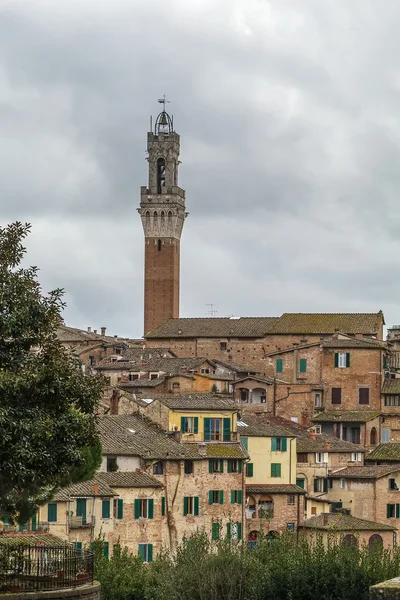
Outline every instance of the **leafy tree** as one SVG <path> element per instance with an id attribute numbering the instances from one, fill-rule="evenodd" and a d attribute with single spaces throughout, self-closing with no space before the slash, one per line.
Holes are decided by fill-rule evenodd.
<path id="1" fill-rule="evenodd" d="M 24 522 L 58 487 L 91 477 L 98 466 L 100 444 L 96 430 L 96 407 L 102 392 L 103 382 L 101 378 L 84 375 L 79 360 L 57 340 L 56 331 L 61 319 L 63 289 L 57 289 L 44 296 L 38 281 L 36 267 L 24 268 L 21 264 L 26 251 L 22 243 L 30 231 L 30 225 L 17 222 L 0 229 L 0 488 L 0 517 Z"/>

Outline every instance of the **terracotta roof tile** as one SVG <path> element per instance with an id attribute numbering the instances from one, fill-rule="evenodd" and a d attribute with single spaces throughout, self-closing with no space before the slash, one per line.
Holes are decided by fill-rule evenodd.
<path id="1" fill-rule="evenodd" d="M 380 411 L 354 411 L 334 410 L 329 411 L 324 411 L 314 416 L 312 419 L 313 422 L 366 422 L 380 415 Z"/>
<path id="2" fill-rule="evenodd" d="M 365 457 L 365 461 L 389 461 L 396 462 L 400 463 L 400 442 L 390 442 L 386 443 L 383 443 L 379 445 L 370 453 Z"/>
<path id="3" fill-rule="evenodd" d="M 297 435 L 288 429 L 278 425 L 268 424 L 262 422 L 256 415 L 254 416 L 249 414 L 243 416 L 237 424 L 240 435 L 244 437 L 294 437 Z"/>
<path id="4" fill-rule="evenodd" d="M 104 455 L 138 456 L 148 459 L 182 460 L 187 459 L 200 460 L 204 458 L 190 445 L 178 442 L 147 419 L 141 415 L 109 415 L 98 417 L 98 427 Z"/>
<path id="5" fill-rule="evenodd" d="M 321 344 L 323 347 L 337 349 L 345 348 L 364 349 L 370 349 L 374 350 L 379 349 L 384 349 L 387 347 L 385 342 L 371 338 L 371 339 L 364 338 L 364 339 L 353 338 L 345 339 L 337 338 L 339 339 L 324 340 Z"/>
<path id="6" fill-rule="evenodd" d="M 308 432 L 303 433 L 305 434 L 299 434 L 297 440 L 297 452 L 327 452 L 340 453 L 345 452 L 349 453 L 356 452 L 366 452 L 365 448 L 359 445 L 346 441 L 340 439 L 335 436 L 324 434 L 317 434 L 316 439 L 315 440 L 311 439 Z M 325 446 L 328 442 L 330 446 L 330 449 L 326 451 Z"/>
<path id="7" fill-rule="evenodd" d="M 339 331 L 345 334 L 357 334 L 355 333 L 374 335 L 380 333 L 380 327 L 383 316 L 381 312 L 376 313 L 284 313 L 275 323 L 271 331 L 272 334 L 332 334 Z"/>
<path id="8" fill-rule="evenodd" d="M 248 458 L 248 455 L 241 443 L 230 442 L 222 443 L 216 443 L 205 443 L 206 449 L 205 457 L 210 458 L 222 458 L 243 459 Z M 197 443 L 197 449 L 199 446 Z"/>
<path id="9" fill-rule="evenodd" d="M 190 318 L 170 319 L 144 336 L 149 339 L 159 338 L 194 337 L 214 337 L 229 338 L 246 337 L 253 338 L 264 337 L 265 333 L 270 331 L 274 324 L 279 318 L 276 317 L 224 317 L 220 318 Z"/>
<path id="10" fill-rule="evenodd" d="M 112 489 L 100 479 L 100 481 L 96 476 L 92 480 L 81 482 L 60 490 L 54 495 L 54 500 L 59 501 L 66 501 L 70 498 L 83 497 L 110 497 L 115 495 Z M 97 486 L 96 491 L 95 490 L 95 486 Z"/>
<path id="11" fill-rule="evenodd" d="M 229 410 L 237 411 L 239 406 L 232 400 L 230 396 L 226 397 L 221 395 L 206 393 L 190 393 L 184 394 L 172 393 L 174 394 L 156 395 L 152 396 L 153 399 L 158 399 L 163 404 L 171 409 L 182 410 L 214 410 L 223 411 Z"/>
<path id="12" fill-rule="evenodd" d="M 395 528 L 388 525 L 354 517 L 354 516 L 338 513 L 327 513 L 314 516 L 306 520 L 301 527 L 309 529 L 340 531 L 393 531 Z"/>
<path id="13" fill-rule="evenodd" d="M 119 471 L 115 472 L 100 472 L 96 475 L 96 479 L 103 482 L 110 487 L 147 487 L 151 488 L 164 487 L 164 485 L 156 478 L 144 472 Z"/>
<path id="14" fill-rule="evenodd" d="M 400 394 L 400 378 L 395 378 L 397 379 L 385 379 L 384 382 L 382 392 L 384 394 Z"/>
<path id="15" fill-rule="evenodd" d="M 376 465 L 356 466 L 352 466 L 337 470 L 330 473 L 329 477 L 333 478 L 360 479 L 377 479 L 385 476 L 393 472 L 396 472 L 400 470 L 400 464 L 393 464 L 391 465 Z"/>
<path id="16" fill-rule="evenodd" d="M 112 361 L 108 359 L 103 359 L 100 363 L 95 366 L 95 369 L 100 371 L 107 370 L 129 371 L 138 372 L 162 372 L 171 375 L 176 375 L 197 370 L 204 363 L 209 363 L 208 359 L 202 357 L 198 358 L 189 357 L 187 358 L 157 358 L 141 359 L 139 358 L 132 360 L 127 359 L 125 354 L 121 359 Z"/>
<path id="17" fill-rule="evenodd" d="M 304 494 L 307 492 L 302 488 L 293 484 L 246 484 L 246 493 L 251 494 Z"/>

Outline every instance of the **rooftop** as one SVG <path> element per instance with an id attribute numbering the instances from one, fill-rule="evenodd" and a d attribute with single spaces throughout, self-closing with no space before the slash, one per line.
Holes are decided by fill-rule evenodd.
<path id="1" fill-rule="evenodd" d="M 244 459 L 248 458 L 248 455 L 244 448 L 242 444 L 233 442 L 217 443 L 185 443 L 185 446 L 191 446 L 198 451 L 205 446 L 205 452 L 203 457 L 216 459 L 220 458 L 235 459 Z"/>
<path id="2" fill-rule="evenodd" d="M 385 379 L 384 382 L 382 392 L 384 394 L 400 394 L 400 378 L 396 378 L 394 379 Z"/>
<path id="3" fill-rule="evenodd" d="M 325 513 L 307 519 L 301 527 L 311 529 L 353 532 L 354 531 L 393 531 L 395 528 L 388 525 L 354 517 L 353 516 L 339 513 Z"/>
<path id="4" fill-rule="evenodd" d="M 162 394 L 151 396 L 153 400 L 159 400 L 161 403 L 169 408 L 179 410 L 193 410 L 226 411 L 237 411 L 239 406 L 232 400 L 230 396 L 226 397 L 220 395 L 208 393 L 197 393 L 180 394 L 176 393 L 170 394 Z"/>
<path id="5" fill-rule="evenodd" d="M 149 339 L 155 338 L 196 337 L 220 337 L 224 338 L 235 337 L 248 337 L 253 338 L 264 337 L 265 333 L 270 330 L 279 317 L 229 317 L 215 318 L 188 318 L 170 319 L 146 335 Z"/>
<path id="6" fill-rule="evenodd" d="M 293 484 L 246 484 L 246 493 L 251 494 L 305 494 L 307 491 L 300 487 Z"/>
<path id="7" fill-rule="evenodd" d="M 365 448 L 347 441 L 341 440 L 335 436 L 324 434 L 317 434 L 315 440 L 310 438 L 309 432 L 304 432 L 303 434 L 299 434 L 297 441 L 297 452 L 323 452 L 340 453 L 345 452 L 349 453 L 356 452 L 366 452 Z M 328 451 L 325 446 L 325 445 L 329 443 L 330 447 Z"/>
<path id="8" fill-rule="evenodd" d="M 112 489 L 104 482 L 96 476 L 92 480 L 81 482 L 60 490 L 54 495 L 54 500 L 59 501 L 66 501 L 70 498 L 83 497 L 111 497 L 115 495 Z"/>
<path id="9" fill-rule="evenodd" d="M 391 465 L 378 465 L 356 466 L 352 466 L 342 469 L 338 469 L 330 473 L 329 477 L 333 478 L 360 479 L 378 479 L 392 473 L 400 470 L 400 464 L 395 464 Z"/>
<path id="10" fill-rule="evenodd" d="M 0 534 L 0 545 L 7 545 L 11 546 L 23 543 L 24 544 L 33 546 L 40 545 L 56 547 L 63 546 L 71 546 L 70 542 L 66 541 L 61 538 L 49 533 L 33 532 L 10 532 Z"/>
<path id="11" fill-rule="evenodd" d="M 267 420 L 260 420 L 257 415 L 245 414 L 237 423 L 238 432 L 244 437 L 295 437 L 296 435 L 293 431 L 280 425 L 275 425 Z"/>
<path id="12" fill-rule="evenodd" d="M 387 461 L 398 462 L 400 465 L 400 442 L 390 442 L 386 443 L 383 443 L 379 445 L 370 453 L 365 457 L 365 461 Z"/>
<path id="13" fill-rule="evenodd" d="M 205 358 L 195 358 L 191 357 L 187 358 L 177 358 L 171 357 L 163 358 L 155 357 L 144 359 L 140 358 L 132 359 L 127 359 L 124 354 L 121 359 L 111 361 L 107 358 L 102 360 L 99 364 L 95 366 L 95 370 L 110 370 L 144 372 L 162 372 L 171 375 L 176 375 L 196 370 L 205 363 L 212 364 Z"/>
<path id="14" fill-rule="evenodd" d="M 213 337 L 227 338 L 231 337 L 258 338 L 270 334 L 332 334 L 339 332 L 346 334 L 354 334 L 375 335 L 380 334 L 383 320 L 383 315 L 381 311 L 377 313 L 285 313 L 280 317 L 236 317 L 170 319 L 146 335 L 150 339 L 158 338 Z"/>
<path id="15" fill-rule="evenodd" d="M 120 488 L 124 487 L 129 488 L 140 488 L 144 487 L 151 488 L 160 488 L 164 487 L 160 481 L 147 473 L 134 471 L 118 471 L 116 472 L 99 472 L 96 477 L 97 480 L 104 482 L 107 486 Z"/>
<path id="16" fill-rule="evenodd" d="M 166 460 L 177 460 L 188 459 L 199 460 L 203 458 L 192 445 L 180 443 L 143 416 L 144 415 L 113 415 L 99 416 L 98 425 L 104 455 L 139 456 L 145 459 Z"/>
<path id="17" fill-rule="evenodd" d="M 326 410 L 312 417 L 312 422 L 367 422 L 371 420 L 380 415 L 380 411 L 354 411 L 334 410 L 326 411 Z"/>

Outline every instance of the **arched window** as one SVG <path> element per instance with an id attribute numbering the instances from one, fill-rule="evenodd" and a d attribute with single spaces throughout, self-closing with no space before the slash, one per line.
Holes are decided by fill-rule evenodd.
<path id="1" fill-rule="evenodd" d="M 370 445 L 376 445 L 376 429 L 374 426 L 371 430 L 370 435 Z"/>
<path id="2" fill-rule="evenodd" d="M 165 185 L 165 175 L 166 171 L 165 164 L 165 160 L 163 157 L 159 157 L 157 161 L 157 193 L 160 194 L 162 193 L 162 189 Z"/>
<path id="3" fill-rule="evenodd" d="M 170 224 L 172 221 L 172 213 L 170 210 L 168 213 L 168 223 Z"/>
<path id="4" fill-rule="evenodd" d="M 146 216 L 146 220 L 149 221 L 150 219 L 150 212 L 148 211 L 146 211 L 145 216 Z"/>
<path id="5" fill-rule="evenodd" d="M 370 553 L 371 552 L 377 551 L 383 548 L 383 540 L 380 534 L 373 534 L 369 539 L 368 545 Z"/>
<path id="6" fill-rule="evenodd" d="M 161 251 L 162 243 L 160 239 L 159 238 L 157 245 L 158 251 Z"/>
<path id="7" fill-rule="evenodd" d="M 164 211 L 161 211 L 160 215 L 161 221 L 161 226 L 164 226 L 165 220 L 165 215 Z"/>
<path id="8" fill-rule="evenodd" d="M 343 542 L 342 540 L 343 545 L 347 547 L 351 547 L 355 548 L 358 546 L 358 542 L 356 537 L 352 534 L 346 534 L 343 538 Z"/>
<path id="9" fill-rule="evenodd" d="M 153 224 L 155 226 L 157 226 L 158 214 L 156 210 L 153 215 L 154 219 Z"/>

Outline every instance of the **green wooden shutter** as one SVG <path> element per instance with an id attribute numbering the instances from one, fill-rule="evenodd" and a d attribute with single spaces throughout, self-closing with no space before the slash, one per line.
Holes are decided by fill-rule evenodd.
<path id="1" fill-rule="evenodd" d="M 31 523 L 31 529 L 32 531 L 36 531 L 37 527 L 37 515 L 36 513 L 32 516 Z"/>
<path id="2" fill-rule="evenodd" d="M 219 504 L 224 504 L 224 492 L 225 491 L 221 490 L 219 492 Z"/>
<path id="3" fill-rule="evenodd" d="M 299 369 L 300 373 L 306 373 L 307 369 L 307 359 L 305 358 L 300 358 L 300 367 Z"/>
<path id="4" fill-rule="evenodd" d="M 214 473 L 214 465 L 213 460 L 210 459 L 209 462 L 209 473 Z"/>
<path id="5" fill-rule="evenodd" d="M 323 480 L 323 492 L 325 492 L 325 494 L 328 490 L 328 481 L 325 477 Z"/>
<path id="6" fill-rule="evenodd" d="M 139 519 L 140 517 L 140 501 L 137 497 L 134 501 L 134 517 L 135 519 Z"/>
<path id="7" fill-rule="evenodd" d="M 199 497 L 194 497 L 194 516 L 198 516 L 199 514 Z"/>
<path id="8" fill-rule="evenodd" d="M 296 479 L 296 486 L 301 488 L 304 489 L 305 481 L 304 479 Z"/>
<path id="9" fill-rule="evenodd" d="M 186 430 L 186 418 L 185 416 L 181 416 L 181 432 L 185 432 Z"/>
<path id="10" fill-rule="evenodd" d="M 318 479 L 316 478 L 314 478 L 314 492 L 318 492 Z"/>
<path id="11" fill-rule="evenodd" d="M 227 524 L 227 538 L 230 539 L 231 539 L 231 524 L 229 521 Z"/>
<path id="12" fill-rule="evenodd" d="M 235 490 L 231 490 L 231 504 L 235 504 L 235 499 L 236 493 L 235 493 L 236 491 Z"/>
<path id="13" fill-rule="evenodd" d="M 81 541 L 77 541 L 75 544 L 76 548 L 78 549 L 82 549 L 82 543 Z"/>
<path id="14" fill-rule="evenodd" d="M 276 463 L 271 463 L 271 477 L 275 477 L 277 476 L 276 473 Z"/>
<path id="15" fill-rule="evenodd" d="M 220 473 L 224 473 L 224 461 L 222 458 L 219 462 L 219 471 Z"/>
<path id="16" fill-rule="evenodd" d="M 162 497 L 162 516 L 165 516 L 166 512 L 166 498 L 164 497 Z"/>
<path id="17" fill-rule="evenodd" d="M 194 434 L 198 434 L 198 417 L 194 417 Z"/>
<path id="18" fill-rule="evenodd" d="M 347 352 L 346 355 L 346 367 L 350 367 L 350 352 Z"/>
<path id="19" fill-rule="evenodd" d="M 247 477 L 253 477 L 253 463 L 247 463 L 246 469 L 246 473 Z"/>
<path id="20" fill-rule="evenodd" d="M 238 473 L 241 474 L 243 470 L 243 463 L 240 459 L 238 462 Z"/>
<path id="21" fill-rule="evenodd" d="M 229 418 L 224 418 L 223 421 L 223 441 L 226 442 L 230 441 L 231 437 L 231 419 Z"/>
<path id="22" fill-rule="evenodd" d="M 204 440 L 206 441 L 210 441 L 211 437 L 210 418 L 204 418 Z"/>
<path id="23" fill-rule="evenodd" d="M 242 524 L 243 523 L 239 522 L 237 524 L 238 540 L 242 540 Z"/>
<path id="24" fill-rule="evenodd" d="M 282 452 L 286 452 L 287 450 L 287 438 L 281 438 L 281 450 Z"/>
<path id="25" fill-rule="evenodd" d="M 147 547 L 147 562 L 149 562 L 149 563 L 153 561 L 153 546 L 152 544 L 148 544 Z"/>
<path id="26" fill-rule="evenodd" d="M 184 497 L 184 516 L 187 516 L 188 512 L 188 497 Z"/>
<path id="27" fill-rule="evenodd" d="M 218 540 L 219 538 L 220 524 L 217 522 L 213 522 L 212 525 L 212 540 Z"/>
<path id="28" fill-rule="evenodd" d="M 336 351 L 334 354 L 334 367 L 337 368 L 338 368 L 339 364 L 339 355 Z"/>
<path id="29" fill-rule="evenodd" d="M 102 519 L 109 519 L 110 517 L 110 500 L 102 500 Z"/>
<path id="30" fill-rule="evenodd" d="M 145 544 L 139 544 L 138 547 L 138 553 L 140 557 L 141 557 L 144 562 L 145 560 Z"/>
<path id="31" fill-rule="evenodd" d="M 243 446 L 247 451 L 248 449 L 248 437 L 244 437 L 240 436 L 240 440 Z"/>
<path id="32" fill-rule="evenodd" d="M 154 499 L 149 499 L 148 502 L 148 517 L 149 519 L 153 519 L 154 515 Z"/>
<path id="33" fill-rule="evenodd" d="M 396 518 L 400 518 L 400 504 L 397 503 L 396 506 L 396 510 L 395 508 L 396 514 Z"/>
<path id="34" fill-rule="evenodd" d="M 123 499 L 118 499 L 117 504 L 117 517 L 118 519 L 122 519 L 123 517 Z"/>
<path id="35" fill-rule="evenodd" d="M 241 504 L 242 504 L 243 501 L 242 498 L 243 495 L 242 490 L 238 490 L 238 503 Z"/>
<path id="36" fill-rule="evenodd" d="M 227 464 L 227 471 L 228 473 L 232 473 L 232 460 L 230 459 L 228 459 Z"/>
<path id="37" fill-rule="evenodd" d="M 209 493 L 209 504 L 212 505 L 213 503 L 213 490 L 210 490 Z"/>
<path id="38" fill-rule="evenodd" d="M 104 557 L 108 558 L 109 554 L 109 542 L 103 542 L 103 551 Z"/>
<path id="39" fill-rule="evenodd" d="M 277 438 L 273 437 L 271 440 L 271 450 L 273 451 L 277 451 Z"/>
<path id="40" fill-rule="evenodd" d="M 279 358 L 277 359 L 276 360 L 276 373 L 282 373 L 283 371 L 283 359 Z"/>
<path id="41" fill-rule="evenodd" d="M 389 504 L 387 504 L 387 518 L 390 518 L 391 516 L 391 505 Z"/>
<path id="42" fill-rule="evenodd" d="M 48 506 L 48 522 L 57 522 L 57 504 L 55 503 L 49 503 Z"/>

